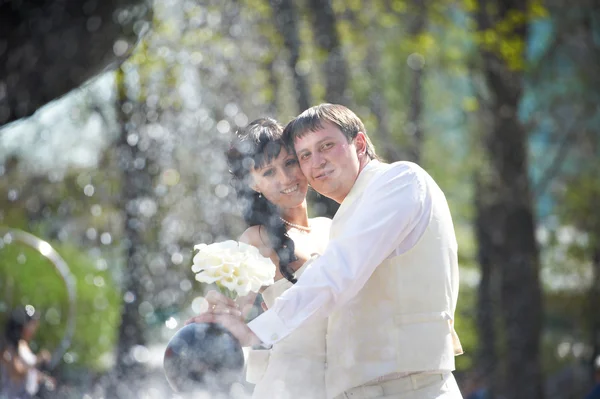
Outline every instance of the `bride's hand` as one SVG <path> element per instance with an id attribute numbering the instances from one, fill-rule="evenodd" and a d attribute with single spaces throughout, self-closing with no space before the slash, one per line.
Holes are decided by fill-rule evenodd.
<path id="1" fill-rule="evenodd" d="M 242 318 L 242 313 L 239 308 L 235 301 L 227 297 L 219 292 L 214 290 L 210 290 L 205 297 L 208 304 L 208 310 L 202 313 L 198 316 L 193 317 L 186 321 L 185 325 L 186 324 L 197 322 L 198 319 L 202 314 L 209 313 L 217 315 L 224 314 L 231 315 L 237 317 Z"/>
<path id="2" fill-rule="evenodd" d="M 209 305 L 209 311 L 213 313 L 221 313 L 237 315 L 241 316 L 241 312 L 237 303 L 232 299 L 224 295 L 219 292 L 214 290 L 210 290 L 207 294 L 205 298 Z"/>

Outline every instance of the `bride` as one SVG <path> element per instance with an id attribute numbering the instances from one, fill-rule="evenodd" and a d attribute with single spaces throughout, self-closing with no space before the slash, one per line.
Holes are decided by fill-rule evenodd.
<path id="1" fill-rule="evenodd" d="M 237 194 L 243 206 L 243 216 L 249 227 L 238 240 L 257 247 L 263 256 L 269 257 L 277 267 L 274 284 L 261 290 L 264 303 L 268 308 L 274 303 L 275 299 L 295 283 L 296 279 L 310 263 L 312 258 L 323 252 L 327 244 L 331 220 L 327 218 L 308 218 L 306 196 L 309 184 L 301 171 L 295 153 L 286 147 L 281 137 L 283 130 L 281 125 L 269 118 L 262 118 L 254 121 L 236 135 L 227 154 L 228 162 Z M 252 350 L 249 354 L 247 364 L 247 378 L 249 382 L 256 384 L 252 398 L 325 399 L 325 340 L 327 320 L 323 319 L 300 328 L 276 344 L 269 350 Z M 223 306 L 227 311 L 237 304 L 212 290 L 206 298 L 214 309 Z M 244 303 L 252 303 L 255 297 L 246 297 Z"/>

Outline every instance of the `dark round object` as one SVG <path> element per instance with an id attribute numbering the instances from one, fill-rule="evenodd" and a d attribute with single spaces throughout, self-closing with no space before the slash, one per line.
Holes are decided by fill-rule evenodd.
<path id="1" fill-rule="evenodd" d="M 227 392 L 234 382 L 241 380 L 244 363 L 243 352 L 238 340 L 221 325 L 213 323 L 193 323 L 182 328 L 172 337 L 167 346 L 164 356 L 163 365 L 166 377 L 171 387 L 177 392 L 188 392 L 199 389 L 203 389 L 213 392 Z"/>

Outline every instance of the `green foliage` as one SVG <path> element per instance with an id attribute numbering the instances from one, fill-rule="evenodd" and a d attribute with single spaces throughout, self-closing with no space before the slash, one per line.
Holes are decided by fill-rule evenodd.
<path id="1" fill-rule="evenodd" d="M 589 312 L 586 293 L 580 290 L 563 290 L 551 292 L 547 291 L 544 298 L 546 311 L 544 322 L 545 326 L 542 338 L 542 360 L 543 370 L 546 375 L 551 375 L 568 365 L 581 361 L 582 352 L 578 353 L 577 346 L 583 348 L 588 339 L 586 329 L 589 323 Z"/>
<path id="2" fill-rule="evenodd" d="M 63 358 L 67 363 L 67 367 L 83 367 L 95 370 L 102 370 L 106 365 L 102 362 L 114 347 L 119 319 L 120 305 L 119 294 L 103 262 L 95 264 L 90 256 L 70 244 L 53 244 L 52 244 L 66 262 L 76 282 L 76 327 L 67 355 Z M 35 339 L 36 346 L 53 351 L 65 335 L 69 306 L 65 284 L 51 262 L 34 249 L 19 243 L 14 242 L 0 247 L 0 302 L 5 312 L 0 313 L 0 325 L 4 325 L 6 315 L 14 306 L 32 304 L 42 315 L 39 329 Z"/>
<path id="3" fill-rule="evenodd" d="M 475 364 L 478 345 L 478 338 L 477 334 L 475 312 L 477 297 L 477 292 L 475 288 L 462 285 L 460 289 L 460 293 L 455 314 L 455 328 L 460 339 L 464 353 L 456 358 L 456 367 L 457 371 L 466 371 L 471 369 Z"/>

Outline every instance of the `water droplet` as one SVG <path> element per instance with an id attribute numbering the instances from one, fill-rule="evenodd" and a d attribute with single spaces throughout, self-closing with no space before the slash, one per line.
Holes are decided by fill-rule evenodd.
<path id="1" fill-rule="evenodd" d="M 18 190 L 14 189 L 10 189 L 8 192 L 8 193 L 7 197 L 9 201 L 15 201 L 18 199 L 19 195 L 19 194 Z"/>
<path id="2" fill-rule="evenodd" d="M 107 270 L 108 266 L 107 262 L 106 260 L 101 258 L 96 261 L 96 269 L 100 271 L 104 271 Z"/>
<path id="3" fill-rule="evenodd" d="M 47 310 L 45 315 L 45 319 L 49 324 L 54 325 L 58 325 L 60 322 L 60 314 L 58 310 L 54 308 L 51 308 Z"/>
<path id="4" fill-rule="evenodd" d="M 93 16 L 89 18 L 88 19 L 86 23 L 86 27 L 89 32 L 93 32 L 99 29 L 101 25 L 102 21 L 100 17 L 98 16 Z"/>
<path id="5" fill-rule="evenodd" d="M 92 215 L 97 217 L 101 216 L 102 212 L 102 208 L 100 205 L 96 204 L 90 208 L 90 211 Z"/>
<path id="6" fill-rule="evenodd" d="M 567 356 L 571 350 L 571 343 L 567 341 L 565 341 L 558 344 L 557 349 L 557 354 L 559 358 L 563 358 Z"/>
<path id="7" fill-rule="evenodd" d="M 93 281 L 95 286 L 99 287 L 103 287 L 105 283 L 104 278 L 101 276 L 95 276 Z"/>
<path id="8" fill-rule="evenodd" d="M 190 63 L 195 66 L 199 65 L 202 62 L 203 58 L 202 54 L 199 52 L 193 52 L 190 57 Z"/>
<path id="9" fill-rule="evenodd" d="M 178 324 L 177 320 L 173 317 L 171 317 L 165 321 L 165 326 L 169 329 L 174 329 L 176 328 Z"/>
<path id="10" fill-rule="evenodd" d="M 177 252 L 171 255 L 171 259 L 172 263 L 178 265 L 182 263 L 183 261 L 183 256 L 181 253 Z"/>
<path id="11" fill-rule="evenodd" d="M 95 228 L 88 228 L 86 231 L 86 237 L 90 240 L 95 240 L 97 237 L 97 232 Z"/>
<path id="12" fill-rule="evenodd" d="M 156 276 L 163 275 L 166 271 L 166 265 L 162 258 L 153 258 L 149 265 L 149 269 L 152 274 Z"/>
<path id="13" fill-rule="evenodd" d="M 152 217 L 157 211 L 158 206 L 155 201 L 149 198 L 143 198 L 139 203 L 139 208 L 138 206 L 139 213 L 148 218 Z"/>
<path id="14" fill-rule="evenodd" d="M 107 232 L 101 234 L 100 240 L 102 244 L 107 245 L 111 244 L 112 240 L 111 234 Z"/>
<path id="15" fill-rule="evenodd" d="M 247 125 L 248 123 L 248 116 L 241 112 L 234 117 L 234 121 L 237 126 L 239 127 L 243 127 Z"/>
<path id="16" fill-rule="evenodd" d="M 134 359 L 139 363 L 146 363 L 150 358 L 150 354 L 149 349 L 142 345 L 135 345 L 131 350 L 131 354 Z"/>
<path id="17" fill-rule="evenodd" d="M 135 299 L 135 295 L 131 292 L 129 291 L 124 294 L 123 299 L 126 303 L 133 303 Z"/>
<path id="18" fill-rule="evenodd" d="M 9 233 L 7 233 L 3 238 L 4 243 L 9 244 L 11 244 L 13 239 L 11 234 Z"/>
<path id="19" fill-rule="evenodd" d="M 63 355 L 63 359 L 66 363 L 70 364 L 74 362 L 75 360 L 75 356 L 70 352 L 68 352 Z"/>
<path id="20" fill-rule="evenodd" d="M 420 70 L 424 67 L 425 63 L 425 59 L 424 56 L 419 53 L 411 53 L 407 58 L 407 63 L 410 68 L 416 71 Z"/>
<path id="21" fill-rule="evenodd" d="M 235 116 L 238 112 L 238 107 L 236 104 L 232 103 L 228 103 L 224 108 L 224 112 L 227 116 L 231 117 Z"/>
<path id="22" fill-rule="evenodd" d="M 217 124 L 217 126 L 216 127 L 220 134 L 225 134 L 229 133 L 230 129 L 230 125 L 228 121 L 224 120 L 220 120 Z"/>
<path id="23" fill-rule="evenodd" d="M 202 313 L 207 311 L 209 306 L 207 300 L 203 297 L 200 296 L 195 298 L 194 299 L 191 304 L 191 308 L 193 312 L 197 314 Z"/>
<path id="24" fill-rule="evenodd" d="M 154 307 L 149 302 L 145 301 L 141 303 L 138 308 L 138 313 L 139 311 L 140 315 L 144 317 L 154 312 Z"/>
<path id="25" fill-rule="evenodd" d="M 192 289 L 192 283 L 187 279 L 185 279 L 181 281 L 179 285 L 180 285 L 180 289 L 185 292 L 186 292 Z"/>
<path id="26" fill-rule="evenodd" d="M 136 169 L 140 170 L 144 168 L 146 164 L 146 160 L 143 158 L 140 157 L 135 159 L 133 164 L 135 169 Z"/>
<path id="27" fill-rule="evenodd" d="M 179 183 L 180 179 L 180 175 L 178 171 L 174 169 L 167 169 L 162 175 L 162 182 L 167 185 L 169 186 L 173 186 Z"/>
<path id="28" fill-rule="evenodd" d="M 118 40 L 114 43 L 113 47 L 113 51 L 116 56 L 120 57 L 124 55 L 127 51 L 129 47 L 128 43 L 124 40 Z"/>
<path id="29" fill-rule="evenodd" d="M 94 306 L 96 310 L 103 310 L 107 308 L 109 303 L 108 302 L 108 301 L 104 295 L 97 295 L 94 299 Z"/>
<path id="30" fill-rule="evenodd" d="M 215 188 L 215 195 L 220 198 L 226 198 L 229 192 L 229 187 L 223 184 L 218 184 Z"/>
<path id="31" fill-rule="evenodd" d="M 93 196 L 95 191 L 94 185 L 88 184 L 84 187 L 84 194 L 89 197 Z"/>

